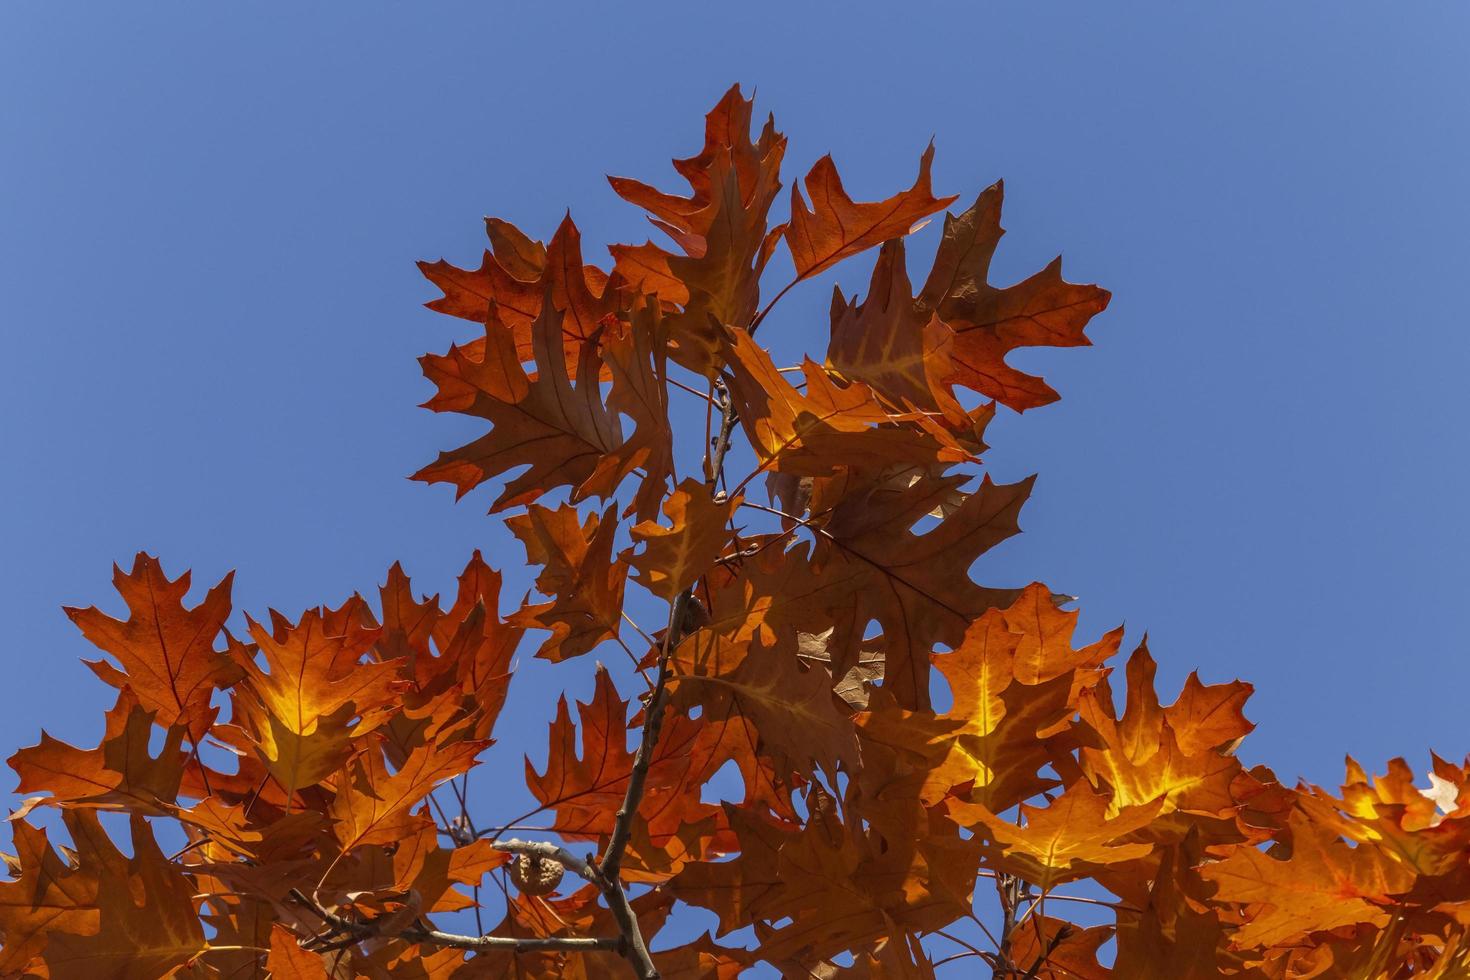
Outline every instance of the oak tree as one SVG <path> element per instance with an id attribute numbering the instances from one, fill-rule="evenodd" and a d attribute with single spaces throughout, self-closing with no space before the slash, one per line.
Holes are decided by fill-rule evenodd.
<path id="1" fill-rule="evenodd" d="M 1079 346 L 1110 294 L 1063 279 L 1059 260 L 1011 286 L 991 283 L 988 267 L 1002 236 L 1000 183 L 944 217 L 936 257 L 916 288 L 904 238 L 957 200 L 932 191 L 930 146 L 911 185 L 880 201 L 854 201 L 829 156 L 781 195 L 786 138 L 733 87 L 708 114 L 699 152 L 674 161 L 678 191 L 615 176 L 612 190 L 645 213 L 666 242 L 611 245 L 611 265 L 589 264 L 569 217 L 544 244 L 503 220 L 486 220 L 489 246 L 477 268 L 421 264 L 443 295 L 428 305 L 465 323 L 463 341 L 421 359 L 433 409 L 477 419 L 483 434 L 427 463 L 414 478 L 484 493 L 535 569 L 535 596 L 507 601 L 499 572 L 474 553 L 451 597 L 424 597 L 396 564 L 378 594 L 287 616 L 272 610 L 233 629 L 229 576 L 190 605 L 190 580 L 145 553 L 113 577 L 127 617 L 81 607 L 66 612 L 103 657 L 89 666 L 117 694 L 99 746 L 79 748 L 48 735 L 9 758 L 22 794 L 0 891 L 0 975 L 55 978 L 732 978 L 749 972 L 811 978 L 1152 978 L 1459 977 L 1470 975 L 1470 766 L 1434 758 L 1427 788 L 1401 760 L 1372 776 L 1352 762 L 1340 790 L 1282 783 L 1270 770 L 1238 761 L 1250 685 L 1189 680 L 1165 705 L 1146 646 L 1121 659 L 1122 630 L 1078 640 L 1068 598 L 1039 583 L 1016 589 L 976 581 L 977 560 L 1013 534 L 1032 483 L 993 483 L 983 468 L 987 422 L 1057 400 L 1050 385 L 1006 363 L 1016 348 Z M 488 754 L 534 751 L 495 728 L 527 655 L 592 686 L 590 701 L 555 704 L 545 762 L 524 767 L 532 814 L 489 813 L 470 798 L 469 771 Z M 799 284 L 869 249 L 877 252 L 865 294 L 833 296 L 827 351 L 785 366 L 766 348 L 774 304 Z M 665 941 L 687 908 L 706 909 L 713 933 Z M 783 248 L 794 273 L 766 298 L 766 272 Z M 59 810 L 66 843 L 37 826 L 40 808 Z M 107 811 L 126 814 L 126 842 L 103 829 Z"/>

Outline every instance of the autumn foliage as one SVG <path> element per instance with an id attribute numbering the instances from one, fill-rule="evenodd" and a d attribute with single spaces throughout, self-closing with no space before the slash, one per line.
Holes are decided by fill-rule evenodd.
<path id="1" fill-rule="evenodd" d="M 1237 759 L 1249 685 L 1189 680 L 1166 706 L 1146 647 L 1120 658 L 1121 628 L 1087 643 L 1065 598 L 1045 586 L 987 587 L 971 576 L 985 552 L 1014 534 L 1031 482 L 993 483 L 982 467 L 986 426 L 1000 406 L 1020 412 L 1057 400 L 1051 386 L 1005 361 L 1016 348 L 1078 346 L 1109 293 L 1063 280 L 1059 260 L 1012 286 L 991 285 L 988 268 L 1001 237 L 999 183 L 944 220 L 932 266 L 915 287 L 904 238 L 957 200 L 931 189 L 931 146 L 910 186 L 881 201 L 854 201 L 825 156 L 782 196 L 785 137 L 733 88 L 707 116 L 703 147 L 673 164 L 687 190 L 612 177 L 613 191 L 646 213 L 667 244 L 611 245 L 611 267 L 588 264 L 569 217 L 545 244 L 494 218 L 479 268 L 421 264 L 443 295 L 428 305 L 464 322 L 463 342 L 422 358 L 432 409 L 480 419 L 479 438 L 441 453 L 413 478 L 486 498 L 537 569 L 534 596 L 503 596 L 501 575 L 474 553 L 451 596 L 424 598 L 396 564 L 378 595 L 288 616 L 272 611 L 232 629 L 229 577 L 189 605 L 190 581 L 144 553 L 113 578 L 127 617 L 86 608 L 66 612 L 105 657 L 89 665 L 117 693 L 100 746 L 80 749 L 47 735 L 9 758 L 23 795 L 0 895 L 0 974 L 9 977 L 540 978 L 773 976 L 823 978 L 1152 978 L 1461 977 L 1470 975 L 1470 769 L 1435 758 L 1428 789 L 1398 760 L 1376 777 L 1351 764 L 1340 791 L 1290 785 Z M 826 354 L 784 366 L 761 344 L 779 329 L 766 315 L 788 289 L 870 249 L 877 252 L 864 296 L 834 295 Z M 535 655 L 593 690 L 589 701 L 555 705 L 547 753 L 495 728 L 522 658 Z M 468 773 L 488 753 L 524 753 L 533 814 L 482 812 L 468 798 Z M 668 926 L 687 906 L 705 910 L 711 933 Z M 59 810 L 69 844 L 40 828 L 45 808 Z M 125 842 L 103 830 L 102 811 L 126 813 Z M 780 289 L 763 297 L 763 274 L 790 261 Z"/>

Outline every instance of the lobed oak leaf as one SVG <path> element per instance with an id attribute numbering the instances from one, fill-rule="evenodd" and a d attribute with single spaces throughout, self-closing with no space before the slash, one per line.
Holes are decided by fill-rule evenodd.
<path id="1" fill-rule="evenodd" d="M 440 829 L 427 823 L 403 839 L 379 846 L 361 846 L 336 861 L 316 889 L 320 896 L 335 896 L 360 908 L 372 907 L 379 911 L 412 903 L 426 913 L 460 911 L 474 906 L 474 899 L 452 887 L 457 884 L 478 885 L 487 873 L 508 863 L 508 856 L 487 840 L 475 840 L 461 847 L 446 848 L 439 845 Z"/>
<path id="2" fill-rule="evenodd" d="M 820 459 L 810 461 L 835 434 L 861 432 L 890 418 L 865 385 L 838 386 L 815 362 L 805 361 L 802 367 L 806 383 L 804 392 L 787 382 L 768 354 L 743 331 L 729 331 L 724 356 L 730 370 L 728 384 L 741 424 L 761 464 L 757 474 L 769 467 L 789 470 L 799 458 L 807 458 L 807 469 L 827 473 L 844 460 Z"/>
<path id="3" fill-rule="evenodd" d="M 1340 798 L 1316 786 L 1303 787 L 1295 796 L 1296 805 L 1316 822 L 1361 845 L 1369 845 L 1426 879 L 1449 875 L 1465 866 L 1470 854 L 1470 815 L 1456 805 L 1455 796 L 1466 778 L 1442 760 L 1435 759 L 1436 772 L 1431 777 L 1439 782 L 1438 800 L 1415 785 L 1415 778 L 1405 759 L 1390 759 L 1385 775 L 1371 777 L 1350 757 Z M 1417 893 L 1426 896 L 1440 892 L 1446 882 L 1433 882 L 1421 881 Z"/>
<path id="4" fill-rule="evenodd" d="M 411 582 L 400 563 L 395 562 L 388 571 L 385 582 L 379 589 L 381 620 L 378 637 L 374 645 L 374 657 L 379 661 L 401 661 L 403 673 L 415 689 L 420 691 L 436 686 L 435 682 L 448 666 L 448 662 L 434 655 L 435 629 L 443 615 L 438 596 L 425 597 L 422 601 L 415 599 Z M 480 559 L 478 552 L 472 562 Z"/>
<path id="5" fill-rule="evenodd" d="M 347 616 L 341 632 L 334 634 L 323 609 L 305 611 L 295 625 L 272 610 L 270 629 L 248 619 L 249 632 L 268 670 L 260 668 L 250 651 L 237 651 L 234 655 L 244 677 L 232 693 L 233 720 L 289 798 L 300 788 L 316 784 L 339 769 L 353 750 L 352 738 L 375 728 L 397 707 L 397 696 L 409 686 L 397 677 L 398 662 L 365 663 L 362 658 L 379 638 L 380 630 L 361 626 L 356 615 Z"/>
<path id="6" fill-rule="evenodd" d="M 157 559 L 140 551 L 129 574 L 114 565 L 114 585 L 130 609 L 127 621 L 116 620 L 94 607 L 85 609 L 69 607 L 64 610 L 88 640 L 116 659 L 121 670 L 104 661 L 86 662 L 103 681 L 117 688 L 130 687 L 144 709 L 154 712 L 155 722 L 166 729 L 181 723 L 187 728 L 190 740 L 197 743 L 209 729 L 218 711 L 209 704 L 215 690 L 227 687 L 239 677 L 238 668 L 228 657 L 215 650 L 214 643 L 230 613 L 231 572 L 191 610 L 183 602 L 191 585 L 188 571 L 173 581 L 167 579 Z"/>
<path id="7" fill-rule="evenodd" d="M 544 772 L 537 772 L 528 757 L 525 764 L 527 786 L 543 808 L 554 812 L 553 829 L 569 839 L 594 840 L 611 835 L 633 771 L 634 754 L 627 748 L 627 703 L 618 694 L 609 673 L 599 664 L 592 701 L 577 704 L 580 727 L 580 747 L 566 699 L 562 698 L 550 727 L 550 747 Z M 678 859 L 691 851 L 702 854 L 702 846 L 694 839 L 707 840 L 716 828 L 681 837 L 683 827 L 717 814 L 718 810 L 700 801 L 700 786 L 706 776 L 700 756 L 693 751 L 702 725 L 670 713 L 649 762 L 644 795 L 638 810 L 641 826 L 634 828 L 641 837 L 633 851 L 645 867 Z"/>
<path id="8" fill-rule="evenodd" d="M 822 618 L 836 625 L 831 647 L 841 654 L 833 660 L 842 671 L 856 662 L 870 622 L 877 620 L 882 629 L 885 660 L 884 685 L 904 708 L 926 708 L 929 703 L 929 654 L 936 643 L 959 644 L 971 621 L 989 608 L 1009 604 L 1015 593 L 984 588 L 971 580 L 968 570 L 979 556 L 1020 530 L 1016 518 L 1034 479 L 1007 485 L 994 485 L 988 477 L 947 516 L 923 533 L 914 533 L 914 525 L 950 498 L 966 477 L 924 477 L 897 492 L 887 493 L 881 483 L 869 482 L 867 494 L 852 487 L 828 494 L 820 483 L 811 508 L 825 515 L 805 570 L 830 584 L 829 601 Z"/>
<path id="9" fill-rule="evenodd" d="M 761 958 L 774 963 L 792 962 L 809 966 L 847 949 L 875 942 L 898 929 L 917 933 L 941 927 L 967 911 L 975 874 L 974 853 L 925 839 L 926 835 L 886 837 L 874 826 L 863 827 L 850 814 L 844 822 L 826 793 L 816 786 L 807 799 L 813 817 L 800 829 L 783 828 L 732 806 L 725 809 L 740 842 L 740 854 L 730 862 L 690 864 L 670 885 L 675 896 L 713 911 L 720 917 L 720 934 L 755 923 Z"/>
<path id="10" fill-rule="evenodd" d="M 669 327 L 675 344 L 671 357 L 691 371 L 712 377 L 717 368 L 721 324 L 749 327 L 759 301 L 759 279 L 781 233 L 781 227 L 768 231 L 768 212 L 781 186 L 778 173 L 787 142 L 769 119 L 755 143 L 750 137 L 753 102 L 742 98 L 738 85 L 731 88 L 706 118 L 705 148 L 695 157 L 674 161 L 674 166 L 692 187 L 691 197 L 664 194 L 641 182 L 621 177 L 608 178 L 616 193 L 651 213 L 650 220 L 676 242 L 683 254 L 671 253 L 651 243 L 640 246 L 612 246 L 616 272 L 630 283 L 678 307 Z"/>
<path id="11" fill-rule="evenodd" d="M 378 660 L 396 660 L 411 689 L 401 693 L 401 710 L 390 717 L 382 728 L 390 760 L 397 765 L 416 748 L 433 740 L 445 745 L 459 739 L 488 740 L 507 697 L 511 675 L 511 661 L 525 630 L 499 617 L 501 574 L 487 566 L 477 549 L 460 577 L 456 599 L 448 611 L 441 609 L 437 596 L 420 603 L 414 598 L 407 578 L 395 564 L 382 591 L 383 632 L 373 651 Z"/>
<path id="12" fill-rule="evenodd" d="M 1108 925 L 1085 927 L 1034 912 L 1030 919 L 1013 932 L 1014 939 L 1009 952 L 1012 963 L 1029 972 L 1038 980 L 1104 980 L 1116 976 L 1137 980 L 1137 974 L 1112 971 L 1101 965 L 1098 958 L 1099 949 L 1112 938 L 1113 928 Z M 1174 980 L 1186 980 L 1183 976 Z"/>
<path id="13" fill-rule="evenodd" d="M 491 478 L 526 464 L 529 468 L 509 481 L 490 509 L 496 512 L 534 500 L 557 486 L 571 486 L 574 502 L 586 496 L 611 492 L 607 486 L 583 488 L 603 458 L 624 444 L 618 417 L 602 403 L 598 378 L 602 366 L 594 343 L 581 343 L 575 368 L 576 386 L 562 356 L 560 339 L 566 314 L 547 303 L 530 329 L 538 375 L 533 379 L 523 369 L 510 332 L 499 324 L 487 325 L 483 346 L 451 348 L 446 355 L 426 355 L 421 360 L 425 374 L 439 390 L 424 406 L 438 412 L 452 411 L 491 421 L 492 431 L 465 446 L 444 453 L 411 477 L 426 483 L 453 482 L 457 499 Z"/>
<path id="14" fill-rule="evenodd" d="M 444 748 L 429 745 L 416 750 L 397 771 L 389 773 L 380 751 L 373 747 L 361 753 L 338 779 L 335 797 L 326 810 L 334 822 L 333 831 L 344 852 L 363 845 L 387 843 L 404 838 L 419 828 L 424 821 L 410 812 L 437 784 L 464 773 L 475 765 L 475 757 L 485 746 L 484 742 L 461 741 Z"/>
<path id="15" fill-rule="evenodd" d="M 1040 639 L 1025 617 L 1011 618 L 1045 588 L 1033 584 L 1009 608 L 988 610 L 968 628 L 960 644 L 952 652 L 933 655 L 932 661 L 946 679 L 953 700 L 950 709 L 941 715 L 922 709 L 909 712 L 894 704 L 890 694 L 877 699 L 858 720 L 865 760 L 873 760 L 875 751 L 883 750 L 897 755 L 888 767 L 918 780 L 916 796 L 928 805 L 937 805 L 951 794 L 999 813 L 1053 786 L 1055 781 L 1041 775 L 1042 768 L 1076 746 L 1074 738 L 1057 729 L 1075 710 L 1075 691 L 1093 678 L 1089 668 L 1099 653 L 1092 647 L 1072 651 L 1066 672 L 1041 679 L 1019 658 L 1022 650 L 1035 647 Z M 1059 650 L 1054 653 L 1058 665 L 1064 664 Z"/>
<path id="16" fill-rule="evenodd" d="M 1241 903 L 1247 907 L 1247 922 L 1231 934 L 1231 943 L 1238 948 L 1278 945 L 1312 933 L 1361 924 L 1380 928 L 1391 920 L 1387 907 L 1396 895 L 1409 891 L 1415 875 L 1373 845 L 1348 846 L 1331 831 L 1302 814 L 1290 819 L 1290 855 L 1283 860 L 1248 846 L 1237 847 L 1228 857 L 1200 868 L 1201 877 L 1217 886 L 1212 901 Z"/>
<path id="17" fill-rule="evenodd" d="M 1220 974 L 1225 930 L 1215 909 L 1208 908 L 1204 897 L 1192 884 L 1188 865 L 1200 856 L 1187 854 L 1190 846 L 1199 844 L 1196 838 L 1164 849 L 1160 866 L 1148 888 L 1142 908 L 1118 915 L 1116 971 L 1120 975 L 1147 980 L 1203 980 Z"/>
<path id="18" fill-rule="evenodd" d="M 1218 832 L 1235 835 L 1234 817 L 1246 802 L 1238 794 L 1243 767 L 1230 751 L 1231 743 L 1254 727 L 1239 713 L 1239 706 L 1249 692 L 1248 685 L 1233 684 L 1199 687 L 1167 710 L 1160 705 L 1154 685 L 1155 664 L 1144 641 L 1127 663 L 1128 693 L 1123 717 L 1115 717 L 1110 686 L 1106 680 L 1078 693 L 1079 715 L 1101 742 L 1081 749 L 1080 768 L 1094 785 L 1109 787 L 1113 796 L 1109 813 L 1163 799 L 1163 814 L 1182 813 L 1180 817 L 1156 827 L 1177 835 L 1209 818 L 1221 822 Z M 1215 709 L 1199 710 L 1211 704 Z"/>
<path id="19" fill-rule="evenodd" d="M 219 977 L 232 978 L 255 977 L 261 970 L 260 949 L 270 950 L 272 942 L 272 933 L 280 919 L 271 903 L 251 897 L 212 895 L 201 912 L 201 918 L 211 935 L 209 954 L 194 965 L 196 971 L 216 970 Z M 212 887 L 206 877 L 195 876 L 202 890 Z"/>
<path id="20" fill-rule="evenodd" d="M 482 324 L 508 327 L 516 357 L 521 364 L 534 359 L 542 363 L 536 352 L 536 324 L 549 304 L 560 334 L 553 348 L 562 351 L 566 373 L 576 374 L 584 345 L 596 346 L 595 336 L 606 318 L 615 314 L 620 303 L 615 285 L 611 290 L 606 272 L 582 262 L 580 233 L 568 214 L 558 227 L 548 248 L 528 238 L 510 223 L 487 217 L 486 226 L 494 251 L 486 251 L 479 270 L 460 269 L 442 260 L 417 263 L 422 273 L 445 293 L 442 298 L 426 304 L 429 309 Z M 466 347 L 478 360 L 485 342 L 477 339 Z"/>
<path id="21" fill-rule="evenodd" d="M 326 980 L 329 976 L 321 954 L 310 952 L 302 948 L 298 937 L 286 927 L 276 924 L 271 930 L 269 952 L 265 965 L 272 980 Z"/>
<path id="22" fill-rule="evenodd" d="M 754 960 L 754 956 L 744 949 L 721 946 L 712 939 L 708 933 L 704 933 L 696 940 L 674 948 L 653 953 L 653 959 L 662 980 L 736 980 Z"/>
<path id="23" fill-rule="evenodd" d="M 487 216 L 484 220 L 487 236 L 491 242 L 493 252 L 498 263 L 511 275 L 520 281 L 535 281 L 542 275 L 547 266 L 548 254 L 544 244 L 529 237 L 513 224 L 502 219 Z M 595 282 L 600 280 L 598 274 L 588 269 L 585 276 Z"/>
<path id="24" fill-rule="evenodd" d="M 10 871 L 14 881 L 0 882 L 0 963 L 0 974 L 7 976 L 26 976 L 28 967 L 45 948 L 49 936 L 58 933 L 85 934 L 95 933 L 99 926 L 98 896 L 99 884 L 98 878 L 64 862 L 51 847 L 46 832 L 20 819 L 12 821 L 15 870 Z"/>
<path id="25" fill-rule="evenodd" d="M 575 507 L 563 505 L 554 510 L 532 504 L 525 514 L 506 519 L 506 525 L 525 546 L 528 562 L 545 566 L 536 580 L 536 588 L 551 599 L 547 602 L 526 606 L 509 618 L 514 626 L 543 628 L 552 632 L 536 656 L 557 662 L 587 653 L 601 641 L 618 637 L 628 568 L 624 562 L 612 562 L 612 550 L 617 524 L 614 504 L 599 517 L 590 513 L 583 524 Z"/>
<path id="26" fill-rule="evenodd" d="M 636 573 L 635 581 L 660 598 L 671 600 L 698 580 L 723 551 L 735 532 L 730 526 L 731 517 L 742 498 L 738 495 L 718 500 L 713 499 L 707 486 L 691 478 L 684 480 L 664 502 L 663 511 L 672 524 L 666 527 L 653 521 L 645 521 L 630 529 L 634 542 L 643 544 L 643 550 L 626 559 Z"/>
<path id="27" fill-rule="evenodd" d="M 1052 590 L 1039 583 L 1032 583 L 1002 612 L 1005 625 L 1020 637 L 1014 661 L 1016 679 L 1026 684 L 1038 684 L 1074 670 L 1091 670 L 1117 654 L 1123 634 L 1122 626 L 1110 631 L 1098 641 L 1080 650 L 1074 649 L 1073 639 L 1079 613 L 1060 608 Z M 1188 699 L 1181 697 L 1181 704 L 1188 704 L 1200 698 L 1192 691 Z"/>
<path id="28" fill-rule="evenodd" d="M 906 269 L 904 244 L 900 238 L 883 243 L 873 270 L 869 292 L 862 302 L 843 300 L 840 288 L 835 291 L 831 317 L 831 336 L 827 356 L 828 363 L 848 379 L 867 384 L 900 412 L 913 408 L 936 413 L 957 422 L 967 417 L 945 383 L 952 373 L 953 330 L 936 316 L 920 312 L 915 306 Z"/>
<path id="29" fill-rule="evenodd" d="M 432 636 L 440 655 L 436 658 L 438 671 L 459 687 L 461 709 L 474 717 L 468 738 L 488 739 L 506 699 L 512 672 L 512 660 L 525 630 L 499 615 L 502 575 L 487 565 L 477 549 L 459 576 L 456 597 L 451 607 L 434 618 Z M 429 694 L 438 685 L 426 679 L 418 683 L 419 692 Z M 415 654 L 415 662 L 422 663 L 429 658 Z"/>
<path id="30" fill-rule="evenodd" d="M 840 978 L 844 980 L 937 980 L 935 967 L 926 954 L 917 937 L 894 929 L 880 942 L 875 950 L 856 956 L 852 966 L 831 973 L 833 980 Z"/>
<path id="31" fill-rule="evenodd" d="M 202 953 L 207 946 L 193 900 L 195 889 L 189 878 L 163 856 L 143 816 L 135 814 L 131 817 L 132 856 L 121 854 L 102 829 L 94 810 L 66 810 L 63 815 L 76 851 L 77 876 L 95 881 L 96 919 L 81 929 L 48 928 L 43 956 L 51 980 L 93 980 L 100 976 L 125 980 L 149 980 L 170 974 Z"/>
<path id="32" fill-rule="evenodd" d="M 1008 822 L 981 804 L 951 799 L 946 804 L 950 816 L 988 841 L 985 852 L 991 866 L 1024 879 L 1044 891 L 1056 885 L 1092 874 L 1098 867 L 1141 859 L 1153 852 L 1155 844 L 1122 840 L 1150 824 L 1163 807 L 1163 800 L 1110 812 L 1109 799 L 1082 782 L 1072 784 L 1045 808 L 1021 803 L 1018 823 Z"/>
<path id="33" fill-rule="evenodd" d="M 766 810 L 779 819 L 794 822 L 799 819 L 792 801 L 793 784 L 789 767 L 783 772 L 771 757 L 772 749 L 763 747 L 762 737 L 755 723 L 737 712 L 727 712 L 723 716 L 702 714 L 695 721 L 699 729 L 695 740 L 686 750 L 690 759 L 689 784 L 704 786 L 727 762 L 735 762 L 744 784 L 743 806 L 753 811 Z"/>
<path id="34" fill-rule="evenodd" d="M 655 304 L 650 302 L 635 306 L 628 321 L 615 323 L 602 336 L 602 359 L 611 381 L 606 408 L 631 418 L 635 431 L 616 450 L 603 458 L 582 486 L 586 491 L 610 496 L 624 478 L 641 469 L 639 485 L 623 516 L 635 511 L 643 520 L 653 516 L 674 472 L 674 452 L 668 402 L 667 379 L 668 324 Z"/>
<path id="35" fill-rule="evenodd" d="M 107 712 L 105 732 L 98 748 L 85 751 L 55 739 L 43 731 L 39 745 L 19 750 L 7 762 L 20 778 L 16 793 L 46 792 L 50 796 L 27 801 L 10 819 L 22 818 L 35 804 L 85 806 L 109 809 L 126 809 L 154 815 L 165 813 L 176 800 L 182 780 L 185 756 L 181 748 L 186 731 L 181 724 L 171 727 L 156 755 L 149 750 L 154 713 L 143 709 L 129 687 L 122 688 L 115 706 Z"/>
<path id="36" fill-rule="evenodd" d="M 811 777 L 814 765 L 834 776 L 841 764 L 850 770 L 857 766 L 857 740 L 850 720 L 833 695 L 833 678 L 825 667 L 811 662 L 803 666 L 793 642 L 783 638 L 770 646 L 724 635 L 708 627 L 683 640 L 671 654 L 669 688 L 672 704 L 686 710 L 698 707 L 704 720 L 722 722 L 736 717 L 746 719 L 759 735 L 760 753 L 774 757 L 803 777 Z"/>
<path id="37" fill-rule="evenodd" d="M 1004 186 L 999 182 L 984 191 L 962 216 L 946 215 L 943 235 L 933 266 L 918 300 L 918 311 L 939 316 L 953 331 L 953 372 L 945 381 L 971 388 L 1018 411 L 1050 403 L 1060 396 L 1041 379 L 1012 368 L 1003 361 L 1008 352 L 1023 346 L 1081 347 L 1090 343 L 1083 332 L 1090 318 L 1106 308 L 1111 294 L 1097 286 L 1071 284 L 1062 280 L 1060 259 L 1055 260 L 1042 271 L 1011 287 L 997 288 L 987 284 L 990 262 L 1003 232 L 999 220 Z"/>
<path id="38" fill-rule="evenodd" d="M 930 172 L 934 150 L 932 142 L 921 157 L 919 174 L 912 188 L 880 202 L 856 203 L 846 193 L 831 157 L 826 155 L 812 167 L 803 181 L 812 204 L 809 210 L 798 188 L 793 185 L 790 222 L 785 235 L 800 280 L 816 275 L 845 258 L 909 232 L 916 222 L 947 207 L 956 197 L 936 198 L 931 195 Z"/>

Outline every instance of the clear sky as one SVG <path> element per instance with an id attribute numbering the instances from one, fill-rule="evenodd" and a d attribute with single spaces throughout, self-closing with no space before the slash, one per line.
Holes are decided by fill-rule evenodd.
<path id="1" fill-rule="evenodd" d="M 438 294 L 413 268 L 419 257 L 476 264 L 488 213 L 546 239 L 569 206 L 594 257 L 599 242 L 643 240 L 647 226 L 605 186 L 605 172 L 673 185 L 668 159 L 699 148 L 703 112 L 736 80 L 790 137 L 788 181 L 831 150 L 855 197 L 877 199 L 909 185 L 923 144 L 936 138 L 935 189 L 967 197 L 1004 176 L 1008 203 L 996 278 L 1011 282 L 1064 252 L 1067 278 L 1109 286 L 1115 300 L 1090 328 L 1096 347 L 1019 356 L 1064 394 L 1058 405 L 997 421 L 989 461 L 998 480 L 1041 474 L 1023 528 L 978 569 L 989 585 L 1043 581 L 1081 599 L 1085 635 L 1125 621 L 1135 638 L 1147 629 L 1168 696 L 1190 671 L 1258 685 L 1247 714 L 1260 725 L 1241 754 L 1292 778 L 1334 783 L 1346 752 L 1373 766 L 1402 753 L 1422 772 L 1430 748 L 1456 758 L 1468 752 L 1470 540 L 1470 336 L 1462 299 L 1470 263 L 1470 7 L 1462 3 L 622 3 L 61 4 L 11 0 L 0 9 L 0 615 L 6 697 L 0 749 L 34 743 L 39 730 L 94 746 L 112 693 L 78 663 L 95 653 L 59 611 L 63 603 L 118 609 L 109 568 L 145 548 L 205 586 L 237 568 L 236 610 L 288 612 L 374 590 L 397 559 L 425 592 L 445 591 L 475 546 L 509 571 L 510 595 L 526 588 L 521 547 L 484 514 L 484 492 L 461 503 L 404 477 L 475 428 L 414 408 L 431 393 L 413 359 L 468 334 L 420 305 Z M 530 668 L 514 695 L 489 772 L 519 786 L 521 751 L 541 756 L 552 686 L 590 692 L 590 670 Z M 784 353 L 824 350 L 831 275 L 797 293 L 763 331 Z M 866 283 L 861 262 L 839 279 L 851 292 Z"/>

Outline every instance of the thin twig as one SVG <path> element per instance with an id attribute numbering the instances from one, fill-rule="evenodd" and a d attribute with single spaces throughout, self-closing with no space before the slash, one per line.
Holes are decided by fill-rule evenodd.
<path id="1" fill-rule="evenodd" d="M 716 395 L 716 403 L 721 410 L 720 426 L 708 455 L 707 482 L 713 495 L 723 475 L 724 462 L 732 442 L 733 429 L 738 420 L 738 414 L 726 384 L 722 379 L 716 379 L 713 384 Z"/>
<path id="2" fill-rule="evenodd" d="M 779 291 L 772 299 L 754 318 L 748 330 L 749 335 L 753 336 L 761 323 L 771 310 L 786 293 L 802 280 L 799 275 Z"/>
<path id="3" fill-rule="evenodd" d="M 415 923 L 390 937 L 417 943 L 428 943 L 444 947 L 474 950 L 487 949 L 507 949 L 519 952 L 552 951 L 582 952 L 593 951 L 611 951 L 622 952 L 626 944 L 625 937 L 547 937 L 521 938 L 487 935 L 473 936 L 448 933 Z M 380 935 L 374 920 L 355 921 L 330 912 L 294 887 L 289 893 L 292 898 L 331 928 L 338 937 L 314 946 L 315 951 L 324 952 L 343 948 Z M 515 844 L 529 853 L 541 853 L 542 849 L 565 853 L 554 845 L 540 845 L 527 842 L 506 842 Z M 586 869 L 586 863 L 567 854 L 572 862 Z"/>
<path id="4" fill-rule="evenodd" d="M 984 953 L 977 951 L 971 951 L 967 950 L 956 953 L 933 962 L 931 967 L 937 968 L 950 962 L 974 956 L 978 956 L 989 964 L 993 963 L 993 954 Z"/>
<path id="5" fill-rule="evenodd" d="M 657 647 L 658 643 L 647 633 L 625 612 L 621 612 L 621 618 L 631 626 L 648 644 L 650 648 Z"/>
<path id="6" fill-rule="evenodd" d="M 625 945 L 624 937 L 596 937 L 590 938 L 572 937 L 517 938 L 488 935 L 478 937 L 452 934 L 419 927 L 414 927 L 400 933 L 398 937 L 412 942 L 431 943 L 444 947 L 472 950 L 495 949 L 509 949 L 517 952 L 560 951 L 570 952 L 621 951 Z"/>
<path id="7" fill-rule="evenodd" d="M 598 869 L 586 860 L 555 844 L 544 842 L 534 842 L 515 839 L 496 841 L 491 845 L 496 849 L 508 853 L 542 858 L 554 861 L 593 884 L 601 887 Z"/>
<path id="8" fill-rule="evenodd" d="M 709 395 L 681 382 L 669 376 L 667 379 L 669 383 L 682 390 L 704 400 L 713 402 L 713 399 Z"/>

